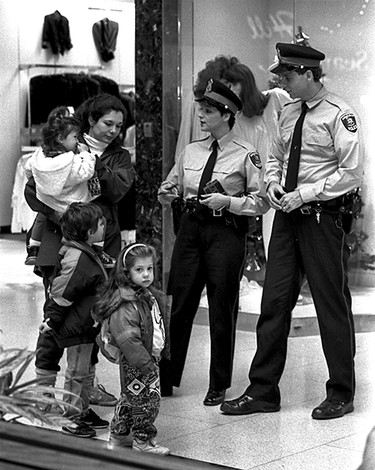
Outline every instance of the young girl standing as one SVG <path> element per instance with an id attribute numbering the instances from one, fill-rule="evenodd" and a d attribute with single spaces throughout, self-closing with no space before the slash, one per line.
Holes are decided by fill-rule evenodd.
<path id="1" fill-rule="evenodd" d="M 131 447 L 137 451 L 168 455 L 170 450 L 155 443 L 157 431 L 154 423 L 158 414 L 160 405 L 159 362 L 161 355 L 169 356 L 169 313 L 165 296 L 153 286 L 156 255 L 154 248 L 144 244 L 136 243 L 127 246 L 121 252 L 108 282 L 99 293 L 99 299 L 94 309 L 93 318 L 101 323 L 107 321 L 111 343 L 119 348 L 120 355 L 119 359 L 120 369 L 121 397 L 116 407 L 110 428 L 110 441 L 113 445 Z"/>

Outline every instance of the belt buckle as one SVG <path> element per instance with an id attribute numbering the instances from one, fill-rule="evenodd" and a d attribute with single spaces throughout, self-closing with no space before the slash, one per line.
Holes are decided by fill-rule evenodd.
<path id="1" fill-rule="evenodd" d="M 220 208 L 215 210 L 215 209 L 212 210 L 213 216 L 214 217 L 221 217 L 223 215 L 223 211 L 224 207 Z"/>
<path id="2" fill-rule="evenodd" d="M 304 215 L 311 215 L 312 213 L 312 207 L 310 206 L 300 207 L 300 212 Z"/>

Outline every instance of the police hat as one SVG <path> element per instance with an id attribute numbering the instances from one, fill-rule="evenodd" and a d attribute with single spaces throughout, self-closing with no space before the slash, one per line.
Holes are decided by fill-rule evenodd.
<path id="1" fill-rule="evenodd" d="M 275 74 L 281 73 L 291 69 L 316 68 L 320 66 L 320 61 L 325 60 L 325 55 L 321 52 L 307 46 L 288 43 L 276 43 L 277 56 L 276 62 L 269 67 L 269 71 Z"/>
<path id="2" fill-rule="evenodd" d="M 242 103 L 238 96 L 233 92 L 226 85 L 215 79 L 210 79 L 207 83 L 206 89 L 204 93 L 202 98 L 196 99 L 197 102 L 203 101 L 212 102 L 213 105 L 218 105 L 228 111 L 234 114 L 238 111 L 242 109 Z"/>

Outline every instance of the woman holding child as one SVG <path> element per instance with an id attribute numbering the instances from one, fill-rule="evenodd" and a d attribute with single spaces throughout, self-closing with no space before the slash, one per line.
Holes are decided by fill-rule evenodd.
<path id="1" fill-rule="evenodd" d="M 135 175 L 130 155 L 119 143 L 118 138 L 126 118 L 126 111 L 121 102 L 114 96 L 107 94 L 101 94 L 87 100 L 76 110 L 75 115 L 81 122 L 82 126 L 81 140 L 96 157 L 95 172 L 97 179 L 97 188 L 99 195 L 93 202 L 101 208 L 106 221 L 106 227 L 104 241 L 104 251 L 112 257 L 116 257 L 121 250 L 121 238 L 117 210 L 117 204 L 127 192 L 132 185 Z M 36 260 L 36 268 L 42 276 L 45 289 L 49 287 L 51 279 L 61 245 L 61 231 L 59 226 L 48 218 L 44 227 L 39 253 Z M 36 366 L 37 376 L 49 376 L 46 380 L 50 386 L 54 386 L 56 373 L 60 370 L 59 362 L 64 351 L 56 345 L 53 335 L 49 332 L 39 335 L 37 346 Z M 25 196 L 28 203 L 33 210 L 50 214 L 52 210 L 36 199 L 35 184 L 32 177 L 25 188 Z M 116 399 L 101 388 L 93 399 L 92 404 L 112 406 L 116 403 Z"/>

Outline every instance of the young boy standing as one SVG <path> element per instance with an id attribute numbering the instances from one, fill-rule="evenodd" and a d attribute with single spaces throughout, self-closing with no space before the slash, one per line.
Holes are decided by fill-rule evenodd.
<path id="1" fill-rule="evenodd" d="M 98 332 L 90 313 L 98 286 L 107 278 L 106 271 L 92 245 L 104 239 L 105 221 L 101 210 L 96 204 L 78 202 L 70 205 L 61 218 L 61 223 L 63 238 L 63 245 L 59 253 L 59 260 L 44 309 L 45 320 L 39 329 L 41 333 L 51 330 L 57 343 L 60 348 L 65 348 L 67 353 L 67 364 L 64 389 L 74 394 L 66 394 L 63 399 L 66 403 L 65 416 L 71 418 L 73 424 L 62 427 L 63 431 L 79 437 L 94 437 L 96 433 L 94 428 L 104 428 L 108 426 L 108 421 L 102 420 L 89 406 L 89 400 L 88 389 L 96 351 L 94 351 L 95 339 Z M 83 410 L 77 417 L 77 407 Z"/>

